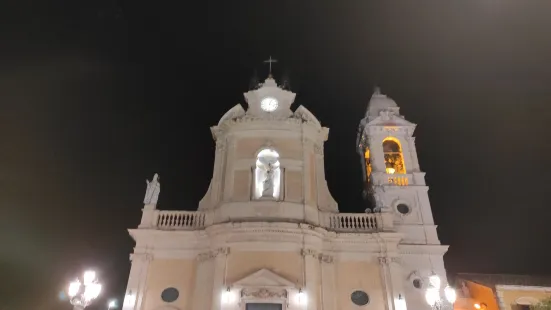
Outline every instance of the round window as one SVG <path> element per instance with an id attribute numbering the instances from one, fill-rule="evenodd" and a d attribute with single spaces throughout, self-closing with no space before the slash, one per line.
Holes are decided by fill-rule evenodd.
<path id="1" fill-rule="evenodd" d="M 179 291 L 175 288 L 171 288 L 173 287 L 165 289 L 161 294 L 161 297 L 163 301 L 168 303 L 173 302 L 177 300 L 179 296 Z"/>
<path id="2" fill-rule="evenodd" d="M 423 284 L 421 280 L 422 279 L 414 279 L 412 283 L 415 288 L 420 289 L 422 288 L 422 284 Z"/>
<path id="3" fill-rule="evenodd" d="M 369 297 L 367 293 L 363 291 L 354 291 L 351 295 L 351 300 L 355 305 L 362 306 L 367 305 L 369 302 Z"/>
<path id="4" fill-rule="evenodd" d="M 404 215 L 409 213 L 410 211 L 410 209 L 408 205 L 404 204 L 398 204 L 397 207 L 396 207 L 399 213 Z"/>

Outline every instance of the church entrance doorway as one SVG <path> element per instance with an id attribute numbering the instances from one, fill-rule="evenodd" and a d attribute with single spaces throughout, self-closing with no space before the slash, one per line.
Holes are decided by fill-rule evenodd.
<path id="1" fill-rule="evenodd" d="M 246 310 L 282 310 L 282 306 L 281 304 L 267 303 L 247 303 L 246 306 Z"/>

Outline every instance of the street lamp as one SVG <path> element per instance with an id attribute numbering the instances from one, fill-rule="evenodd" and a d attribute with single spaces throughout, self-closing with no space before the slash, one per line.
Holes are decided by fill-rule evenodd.
<path id="1" fill-rule="evenodd" d="M 99 295 L 103 286 L 98 282 L 95 271 L 85 271 L 81 279 L 78 278 L 74 281 L 69 284 L 68 289 L 68 295 L 70 299 L 70 303 L 74 306 L 74 310 L 83 310 L 93 302 Z"/>
<path id="2" fill-rule="evenodd" d="M 425 296 L 426 301 L 431 308 L 438 310 L 448 309 L 448 308 L 452 309 L 457 297 L 456 293 L 454 289 L 448 285 L 443 290 L 445 301 L 441 298 L 442 293 L 441 290 L 441 280 L 439 276 L 433 273 L 429 278 L 429 285 L 426 291 Z"/>
<path id="3" fill-rule="evenodd" d="M 116 300 L 112 299 L 114 300 L 111 300 L 109 301 L 107 310 L 115 309 L 117 307 L 117 303 Z"/>

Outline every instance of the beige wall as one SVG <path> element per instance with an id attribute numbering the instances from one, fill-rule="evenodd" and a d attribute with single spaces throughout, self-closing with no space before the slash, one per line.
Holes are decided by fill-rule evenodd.
<path id="1" fill-rule="evenodd" d="M 501 297 L 506 307 L 507 308 L 502 310 L 515 309 L 514 305 L 516 305 L 517 299 L 524 297 L 534 298 L 538 300 L 542 300 L 546 298 L 551 298 L 551 291 L 546 292 L 541 290 L 508 290 L 499 289 L 497 293 L 503 297 Z"/>
<path id="2" fill-rule="evenodd" d="M 364 262 L 340 262 L 336 264 L 336 275 L 337 281 L 336 285 L 337 291 L 337 309 L 345 310 L 358 308 L 351 302 L 350 295 L 357 290 L 363 290 L 369 295 L 370 303 L 361 309 L 370 309 L 377 310 L 385 308 L 383 290 L 381 283 L 380 270 L 378 263 Z"/>
<path id="3" fill-rule="evenodd" d="M 195 260 L 190 259 L 186 260 L 153 260 L 150 264 L 145 295 L 144 305 L 143 310 L 154 310 L 162 306 L 170 305 L 182 310 L 191 310 L 192 304 L 192 296 L 194 288 L 195 266 Z M 168 304 L 162 301 L 161 296 L 162 291 L 168 287 L 173 287 L 179 290 L 179 297 L 175 302 Z"/>
<path id="4" fill-rule="evenodd" d="M 302 283 L 302 262 L 300 253 L 286 252 L 232 252 L 228 257 L 228 262 L 227 279 L 228 283 L 234 283 L 259 270 L 265 268 L 280 275 L 290 281 L 298 284 Z"/>
<path id="5" fill-rule="evenodd" d="M 302 158 L 302 146 L 300 138 L 278 139 L 266 138 L 242 138 L 236 142 L 235 159 L 244 159 L 253 158 L 256 154 L 264 145 L 268 139 L 273 143 L 273 148 L 276 149 L 282 158 L 301 160 Z"/>
<path id="6" fill-rule="evenodd" d="M 249 201 L 251 197 L 251 192 L 252 188 L 251 182 L 252 174 L 252 170 L 236 170 L 234 173 L 234 179 L 233 186 L 234 192 L 233 197 L 233 201 Z"/>

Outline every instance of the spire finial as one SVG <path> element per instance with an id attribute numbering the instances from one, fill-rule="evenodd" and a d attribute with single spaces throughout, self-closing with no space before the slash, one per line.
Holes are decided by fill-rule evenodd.
<path id="1" fill-rule="evenodd" d="M 381 88 L 379 86 L 375 86 L 374 89 L 374 95 L 381 95 Z"/>
<path id="2" fill-rule="evenodd" d="M 264 61 L 264 63 L 269 63 L 269 74 L 268 78 L 272 78 L 272 63 L 276 63 L 277 61 L 276 59 L 272 59 L 271 55 L 269 58 L 269 59 Z"/>

